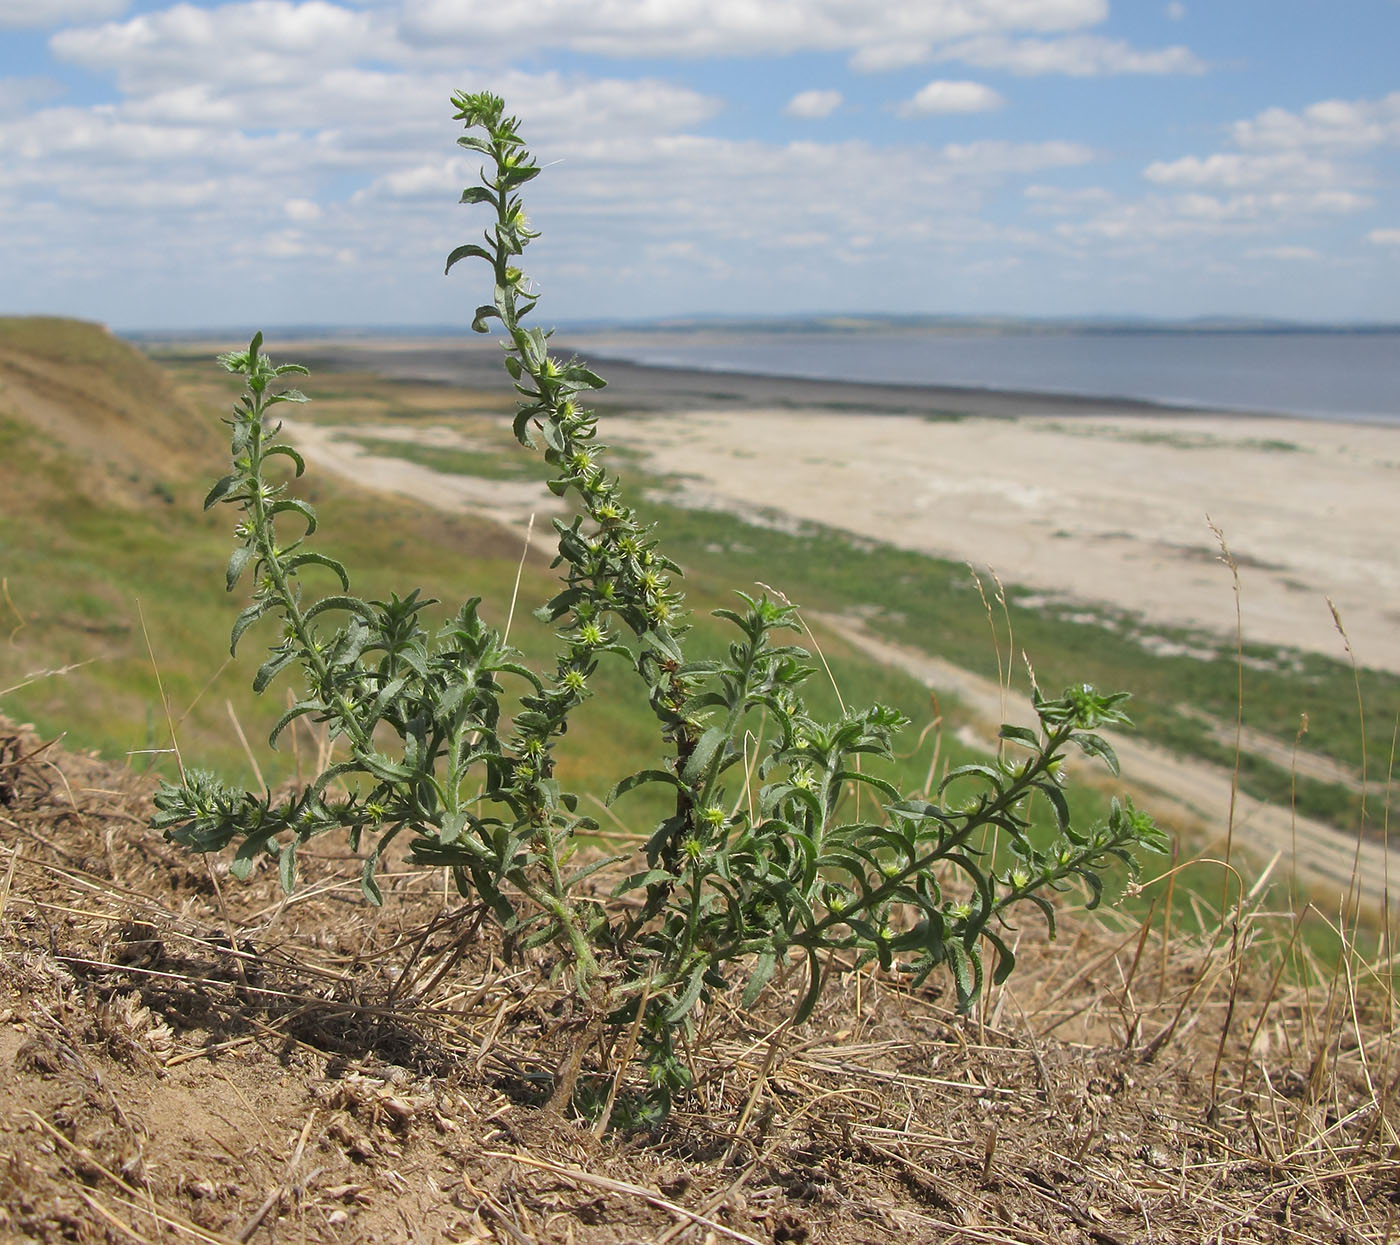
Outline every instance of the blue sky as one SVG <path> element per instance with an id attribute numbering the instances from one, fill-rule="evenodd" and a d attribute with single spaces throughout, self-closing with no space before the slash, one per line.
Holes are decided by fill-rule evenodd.
<path id="1" fill-rule="evenodd" d="M 0 311 L 80 315 L 124 329 L 463 322 L 482 291 L 468 265 L 443 278 L 442 257 L 485 223 L 455 203 L 474 166 L 457 148 L 447 98 L 454 88 L 495 90 L 507 97 L 548 171 L 531 186 L 530 213 L 544 235 L 526 256 L 548 320 L 700 314 L 870 313 L 1256 315 L 1339 321 L 1400 319 L 1400 0 L 1353 0 L 1329 6 L 1284 0 L 748 0 L 259 0 L 226 4 L 128 0 L 0 0 Z"/>

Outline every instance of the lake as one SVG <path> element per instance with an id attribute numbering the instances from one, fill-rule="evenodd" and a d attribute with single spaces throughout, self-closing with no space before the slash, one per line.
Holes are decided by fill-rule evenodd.
<path id="1" fill-rule="evenodd" d="M 989 333 L 892 330 L 888 332 L 776 332 L 759 329 L 741 335 L 704 330 L 616 334 L 595 340 L 600 353 L 646 365 L 863 382 L 937 385 L 1145 400 L 1172 405 L 1274 413 L 1313 418 L 1400 423 L 1400 331 L 1352 332 L 1089 332 Z"/>

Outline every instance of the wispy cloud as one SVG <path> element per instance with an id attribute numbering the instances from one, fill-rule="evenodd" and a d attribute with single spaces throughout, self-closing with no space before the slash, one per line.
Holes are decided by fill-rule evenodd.
<path id="1" fill-rule="evenodd" d="M 77 310 L 127 323 L 258 317 L 422 321 L 453 318 L 459 295 L 440 275 L 444 253 L 482 228 L 472 213 L 451 206 L 478 166 L 452 143 L 445 102 L 453 89 L 489 87 L 505 96 L 546 168 L 528 200 L 544 235 L 529 257 L 557 315 L 667 312 L 710 308 L 951 307 L 1004 294 L 1008 310 L 1056 310 L 1064 289 L 1153 291 L 1163 263 L 1204 275 L 1247 260 L 1249 272 L 1298 270 L 1304 251 L 1328 260 L 1394 249 L 1396 191 L 1385 161 L 1400 142 L 1400 94 L 1266 107 L 1283 96 L 1251 80 L 1247 98 L 1208 129 L 1172 110 L 1184 76 L 1209 68 L 1190 48 L 1152 46 L 1164 23 L 1161 2 L 1140 12 L 1098 0 L 572 0 L 489 6 L 457 0 L 0 0 L 0 21 L 27 50 L 22 76 L 0 77 L 0 310 Z M 1212 12 L 1192 5 L 1188 30 L 1204 41 Z M 1245 89 L 1221 73 L 1215 95 Z"/>
<path id="2" fill-rule="evenodd" d="M 129 0 L 0 0 L 0 28 L 31 28 L 50 29 L 76 22 L 105 19 L 119 15 L 127 9 Z"/>
<path id="3" fill-rule="evenodd" d="M 785 115 L 799 119 L 816 120 L 827 118 L 840 107 L 843 101 L 842 92 L 831 89 L 811 89 L 797 93 L 788 101 L 783 110 Z"/>
<path id="4" fill-rule="evenodd" d="M 1083 29 L 1108 17 L 1108 0 L 889 0 L 874 6 L 866 0 L 825 0 L 818 4 L 790 0 L 669 0 L 664 5 L 641 0 L 538 0 L 528 5 L 467 5 L 458 0 L 406 0 L 402 30 L 405 37 L 426 42 L 470 40 L 473 45 L 517 46 L 522 38 L 535 48 L 558 46 L 611 57 L 781 54 L 807 50 L 857 52 L 899 44 L 926 45 L 996 31 L 1056 32 Z"/>
<path id="5" fill-rule="evenodd" d="M 972 113 L 992 110 L 1002 106 L 1005 100 L 994 90 L 977 82 L 962 80 L 935 80 L 922 87 L 915 95 L 898 106 L 897 111 L 901 116 L 912 117 L 945 114 Z"/>
<path id="6" fill-rule="evenodd" d="M 1352 100 L 1330 99 L 1315 103 L 1298 113 L 1275 107 L 1265 110 L 1253 118 L 1235 123 L 1231 128 L 1231 138 L 1238 147 L 1254 150 L 1319 150 L 1339 152 L 1360 151 L 1383 145 L 1400 143 L 1400 90 L 1376 100 Z"/>
<path id="7" fill-rule="evenodd" d="M 954 43 L 939 50 L 933 58 L 939 61 L 957 61 L 980 68 L 1001 70 L 1024 76 L 1058 74 L 1080 77 L 1132 74 L 1200 74 L 1206 71 L 1206 64 L 1188 48 L 1180 45 L 1148 50 L 1137 49 L 1125 42 L 1096 35 L 1083 34 L 1050 39 L 1034 38 L 1009 38 L 1003 35 L 982 36 Z"/>

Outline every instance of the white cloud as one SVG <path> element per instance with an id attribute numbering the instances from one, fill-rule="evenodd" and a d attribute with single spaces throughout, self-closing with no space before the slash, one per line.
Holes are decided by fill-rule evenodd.
<path id="1" fill-rule="evenodd" d="M 1371 198 L 1348 191 L 1276 192 L 1220 196 L 1201 193 L 1150 195 L 1131 201 L 1116 202 L 1094 215 L 1078 221 L 1065 221 L 1056 227 L 1056 234 L 1069 241 L 1084 242 L 1100 239 L 1126 243 L 1148 249 L 1159 243 L 1187 238 L 1209 239 L 1256 236 L 1359 212 L 1373 205 Z"/>
<path id="2" fill-rule="evenodd" d="M 1093 150 L 1081 144 L 1060 140 L 1032 143 L 1015 143 L 998 140 L 980 140 L 969 144 L 949 144 L 941 149 L 942 156 L 951 163 L 960 167 L 1004 174 L 1016 173 L 1027 174 L 1041 169 L 1072 167 L 1086 164 L 1094 158 Z"/>
<path id="3" fill-rule="evenodd" d="M 1375 205 L 1375 189 L 1384 182 L 1375 166 L 1364 158 L 1366 151 L 1387 142 L 1400 143 L 1400 91 L 1378 100 L 1321 101 L 1294 113 L 1275 107 L 1225 128 L 1234 149 L 1153 162 L 1144 167 L 1143 180 L 1167 193 L 1152 193 L 1134 202 L 1118 202 L 1083 220 L 1066 222 L 1059 228 L 1063 236 L 1093 236 L 1145 243 L 1171 238 L 1274 234 L 1356 214 Z M 1249 258 L 1285 261 L 1317 258 L 1307 247 L 1281 243 L 1255 246 L 1245 253 Z"/>
<path id="4" fill-rule="evenodd" d="M 1184 19 L 1187 11 L 1185 5 L 1177 0 L 1172 0 L 1167 5 L 1165 11 L 1168 18 L 1173 21 L 1180 21 Z"/>
<path id="5" fill-rule="evenodd" d="M 119 15 L 127 8 L 128 0 L 0 0 L 0 28 L 52 28 L 80 21 L 101 20 Z"/>
<path id="6" fill-rule="evenodd" d="M 536 0 L 531 4 L 472 5 L 458 0 L 406 0 L 403 36 L 423 42 L 464 41 L 464 46 L 495 45 L 517 47 L 522 39 L 532 47 L 561 46 L 608 56 L 681 56 L 779 54 L 804 50 L 853 51 L 912 43 L 928 44 L 985 33 L 1016 30 L 1044 32 L 1075 30 L 1101 22 L 1108 16 L 1108 0 L 889 0 L 874 6 L 867 0 L 608 0 Z"/>
<path id="7" fill-rule="evenodd" d="M 812 89 L 797 93 L 788 102 L 783 110 L 784 114 L 797 119 L 818 120 L 829 116 L 843 103 L 843 96 L 840 91 L 827 89 Z"/>
<path id="8" fill-rule="evenodd" d="M 60 84 L 48 78 L 32 76 L 28 77 L 0 77 L 0 121 L 11 116 L 18 116 L 34 103 L 63 93 Z"/>
<path id="9" fill-rule="evenodd" d="M 1297 113 L 1276 107 L 1268 109 L 1251 119 L 1235 123 L 1230 131 L 1234 144 L 1247 149 L 1323 149 L 1337 152 L 1358 151 L 1386 144 L 1400 143 L 1400 90 L 1379 99 L 1346 101 L 1335 99 L 1320 101 Z"/>
<path id="10" fill-rule="evenodd" d="M 939 61 L 958 61 L 978 67 L 1001 70 L 1024 76 L 1062 74 L 1078 77 L 1130 74 L 1198 74 L 1205 71 L 1206 65 L 1190 49 L 1179 45 L 1148 51 L 1136 49 L 1125 42 L 1100 36 L 1083 34 L 1051 39 L 1026 38 L 1014 39 L 1001 35 L 978 36 L 938 50 L 934 58 Z"/>
<path id="11" fill-rule="evenodd" d="M 297 198 L 286 201 L 283 208 L 285 215 L 290 219 L 297 222 L 309 222 L 319 219 L 322 214 L 320 206 L 314 201 L 304 198 Z"/>
<path id="12" fill-rule="evenodd" d="M 983 84 L 962 80 L 935 80 L 923 87 L 910 99 L 902 103 L 898 109 L 900 115 L 909 117 L 989 111 L 1000 107 L 1004 101 L 998 93 Z"/>
<path id="13" fill-rule="evenodd" d="M 1369 232 L 1366 240 L 1375 245 L 1400 247 L 1400 228 L 1379 228 Z"/>
<path id="14" fill-rule="evenodd" d="M 1245 258 L 1250 259 L 1287 262 L 1312 262 L 1322 259 L 1321 253 L 1312 248 L 1293 245 L 1280 245 L 1278 246 L 1253 248 L 1245 252 Z"/>
<path id="15" fill-rule="evenodd" d="M 893 71 L 924 63 L 931 59 L 931 47 L 926 43 L 915 41 L 869 44 L 860 48 L 850 59 L 851 68 L 863 72 L 882 72 Z"/>
<path id="16" fill-rule="evenodd" d="M 1143 172 L 1146 179 L 1160 185 L 1210 186 L 1231 189 L 1266 185 L 1295 186 L 1302 184 L 1327 186 L 1337 183 L 1340 175 L 1333 162 L 1308 157 L 1296 151 L 1264 155 L 1233 153 L 1215 153 L 1207 157 L 1186 156 L 1173 161 L 1160 161 L 1150 164 Z"/>
<path id="17" fill-rule="evenodd" d="M 301 82 L 318 68 L 352 64 L 359 58 L 394 59 L 401 54 L 386 17 L 368 12 L 356 12 L 323 0 L 251 0 L 206 10 L 184 2 L 121 22 L 61 31 L 51 39 L 51 49 L 58 58 L 113 75 L 124 90 L 146 92 L 201 83 L 239 83 L 262 89 Z"/>
<path id="18" fill-rule="evenodd" d="M 1037 183 L 1026 187 L 1023 191 L 1023 197 L 1029 202 L 1031 211 L 1043 215 L 1078 215 L 1091 208 L 1099 208 L 1114 201 L 1114 195 L 1104 187 L 1061 188 Z"/>

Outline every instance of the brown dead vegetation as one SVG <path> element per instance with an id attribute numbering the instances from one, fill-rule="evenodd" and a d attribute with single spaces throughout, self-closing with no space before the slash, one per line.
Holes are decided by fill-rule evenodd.
<path id="1" fill-rule="evenodd" d="M 551 1071 L 572 1033 L 571 997 L 538 959 L 507 964 L 470 904 L 445 898 L 437 874 L 402 871 L 385 879 L 386 906 L 370 910 L 358 898 L 357 865 L 335 845 L 306 860 L 301 891 L 284 898 L 270 869 L 238 884 L 223 861 L 188 856 L 147 829 L 148 786 L 131 773 L 0 724 L 0 1237 L 19 1240 L 127 1241 L 804 1242 L 1094 1243 L 1391 1241 L 1400 1215 L 1394 1023 L 1375 965 L 1347 947 L 1335 966 L 1304 954 L 1294 919 L 1250 905 L 1200 938 L 1119 920 L 1067 922 L 1055 944 L 1028 925 L 1016 974 L 970 1017 L 955 1017 L 939 989 L 911 993 L 884 973 L 843 971 L 814 1020 L 788 1033 L 782 984 L 748 1014 L 717 998 L 689 1049 L 699 1088 L 658 1130 L 607 1133 L 543 1110 Z M 602 1092 L 607 1051 L 584 1070 Z"/>

